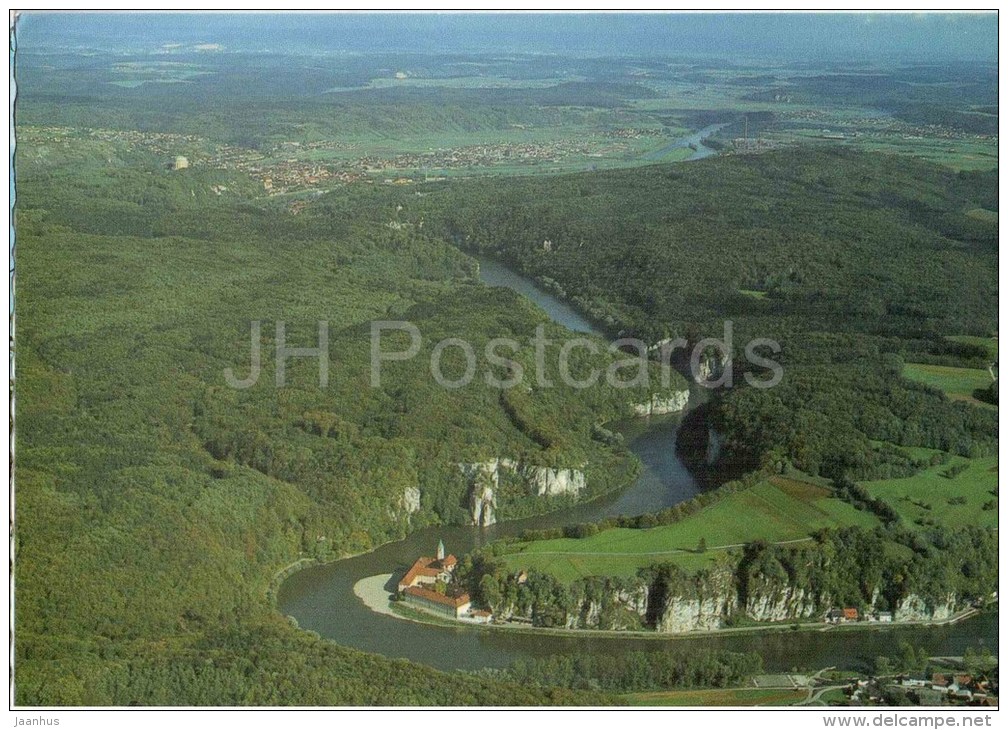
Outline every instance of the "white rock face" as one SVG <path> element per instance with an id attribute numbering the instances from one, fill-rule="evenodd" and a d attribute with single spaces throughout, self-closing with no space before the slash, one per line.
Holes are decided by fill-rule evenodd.
<path id="1" fill-rule="evenodd" d="M 894 612 L 894 621 L 898 622 L 909 621 L 939 621 L 949 619 L 956 611 L 956 596 L 950 593 L 930 607 L 918 594 L 910 594 L 899 603 Z"/>
<path id="2" fill-rule="evenodd" d="M 646 617 L 648 606 L 648 592 L 646 586 L 640 586 L 639 588 L 629 591 L 625 590 L 617 591 L 616 596 L 617 600 L 642 617 Z"/>
<path id="3" fill-rule="evenodd" d="M 703 585 L 697 588 L 698 595 L 688 595 L 674 594 L 666 596 L 655 626 L 657 632 L 678 633 L 697 631 L 708 631 L 724 627 L 727 620 L 737 608 L 738 598 L 732 573 L 728 571 L 719 571 L 708 575 Z"/>
<path id="4" fill-rule="evenodd" d="M 569 495 L 577 497 L 585 487 L 585 477 L 582 470 L 567 468 L 556 469 L 522 464 L 506 457 L 489 461 L 463 464 L 458 465 L 466 479 L 469 491 L 470 514 L 474 525 L 489 525 L 495 522 L 494 511 L 497 507 L 495 494 L 499 489 L 501 473 L 517 475 L 529 494 L 540 496 L 550 496 Z"/>
<path id="5" fill-rule="evenodd" d="M 522 471 L 527 473 L 527 482 L 538 496 L 552 496 L 570 494 L 577 496 L 585 487 L 585 478 L 582 471 L 573 469 L 553 469 L 545 467 L 532 467 Z"/>
<path id="6" fill-rule="evenodd" d="M 405 488 L 401 498 L 401 505 L 403 510 L 408 514 L 417 513 L 420 509 L 420 498 L 421 496 L 419 488 L 411 486 Z"/>
<path id="7" fill-rule="evenodd" d="M 474 490 L 470 496 L 470 512 L 472 520 L 472 524 L 478 526 L 488 526 L 496 523 L 495 511 L 496 507 L 496 498 L 492 488 L 485 486 L 480 489 Z"/>
<path id="8" fill-rule="evenodd" d="M 498 475 L 498 461 L 489 462 L 458 464 L 467 481 L 469 492 L 469 510 L 473 525 L 484 526 L 495 524 L 496 520 L 495 514 L 496 504 L 495 491 L 499 484 Z"/>
<path id="9" fill-rule="evenodd" d="M 656 631 L 668 633 L 683 633 L 695 631 L 709 631 L 723 627 L 731 607 L 725 596 L 716 596 L 710 597 L 689 599 L 678 596 L 670 597 L 666 602 L 665 609 L 656 626 Z"/>
<path id="10" fill-rule="evenodd" d="M 695 382 L 700 383 L 715 381 L 719 379 L 730 361 L 729 357 L 720 353 L 716 356 L 711 356 L 701 359 L 696 368 L 693 374 Z"/>
<path id="11" fill-rule="evenodd" d="M 680 412 L 685 409 L 689 398 L 689 390 L 675 391 L 669 395 L 665 396 L 654 394 L 648 401 L 634 405 L 635 414 L 640 416 L 661 415 L 672 413 Z"/>
<path id="12" fill-rule="evenodd" d="M 564 626 L 569 629 L 592 629 L 623 630 L 639 627 L 641 621 L 647 614 L 648 591 L 646 586 L 642 585 L 635 588 L 616 590 L 609 597 L 611 601 L 610 610 L 603 616 L 605 605 L 610 601 L 601 601 L 597 598 L 583 599 L 577 608 L 566 615 Z"/>
<path id="13" fill-rule="evenodd" d="M 820 614 L 820 603 L 815 596 L 808 594 L 804 588 L 789 585 L 784 589 L 756 591 L 749 598 L 745 607 L 745 612 L 748 617 L 757 621 L 771 622 L 809 618 Z"/>

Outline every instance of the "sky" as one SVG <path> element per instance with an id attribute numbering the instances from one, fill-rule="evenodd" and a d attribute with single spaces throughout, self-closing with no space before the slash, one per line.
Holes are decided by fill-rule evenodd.
<path id="1" fill-rule="evenodd" d="M 17 35 L 19 49 L 54 45 L 129 50 L 153 50 L 164 44 L 218 44 L 231 51 L 364 52 L 368 51 L 550 53 L 562 54 L 687 56 L 798 61 L 847 60 L 854 62 L 997 60 L 997 14 L 862 14 L 840 13 L 804 14 L 779 13 L 587 14 L 520 13 L 510 14 L 436 13 L 428 14 L 338 14 L 292 13 L 284 14 L 28 13 L 19 20 Z"/>

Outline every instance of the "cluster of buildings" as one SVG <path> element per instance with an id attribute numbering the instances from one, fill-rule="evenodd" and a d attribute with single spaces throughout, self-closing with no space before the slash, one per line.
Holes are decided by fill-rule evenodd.
<path id="1" fill-rule="evenodd" d="M 824 619 L 825 623 L 832 624 L 850 623 L 861 621 L 865 621 L 879 623 L 892 623 L 894 619 L 892 612 L 886 611 L 881 611 L 862 614 L 857 608 L 849 607 L 842 608 L 834 608 L 830 610 L 825 614 Z"/>
<path id="2" fill-rule="evenodd" d="M 658 128 L 619 128 L 605 132 L 606 137 L 621 139 L 637 139 L 655 137 L 668 137 L 669 135 L 665 130 Z"/>
<path id="3" fill-rule="evenodd" d="M 383 158 L 367 156 L 359 158 L 352 163 L 353 168 L 368 172 L 379 172 L 391 170 L 418 170 L 431 169 L 442 170 L 492 166 L 504 164 L 532 164 L 544 162 L 553 163 L 573 155 L 590 155 L 598 151 L 587 142 L 571 140 L 557 140 L 543 143 L 504 143 L 482 144 L 412 153 L 403 153 L 390 158 Z"/>
<path id="4" fill-rule="evenodd" d="M 853 682 L 844 689 L 850 703 L 855 705 L 888 704 L 896 696 L 901 696 L 911 703 L 922 706 L 956 705 L 994 707 L 998 706 L 998 684 L 996 680 L 985 677 L 976 677 L 967 673 L 935 673 L 928 677 L 915 677 L 904 675 L 887 678 L 859 679 Z"/>
<path id="5" fill-rule="evenodd" d="M 54 144 L 67 143 L 75 139 L 85 139 L 113 143 L 123 146 L 129 151 L 149 152 L 162 157 L 173 158 L 179 149 L 188 149 L 206 143 L 205 139 L 192 135 L 148 132 L 136 130 L 127 130 L 92 128 L 79 128 L 48 126 L 23 126 L 18 129 L 19 135 L 23 135 L 23 139 L 33 145 L 50 143 Z"/>
<path id="6" fill-rule="evenodd" d="M 831 139 L 850 139 L 862 136 L 882 138 L 896 136 L 906 139 L 930 138 L 935 139 L 958 140 L 966 139 L 973 140 L 995 139 L 997 135 L 968 132 L 938 124 L 914 124 L 889 116 L 867 116 L 845 119 L 840 123 L 841 129 L 822 128 L 823 123 L 837 123 L 837 117 L 828 111 L 813 109 L 798 109 L 781 114 L 781 120 L 788 122 L 809 122 L 810 130 L 815 136 Z"/>
<path id="7" fill-rule="evenodd" d="M 948 674 L 944 673 L 934 673 L 929 681 L 932 691 L 942 693 L 951 699 L 974 704 L 997 705 L 997 682 L 984 677 L 976 677 L 967 673 Z M 907 678 L 904 682 L 922 681 Z M 923 680 L 926 684 L 929 680 Z"/>
<path id="8" fill-rule="evenodd" d="M 435 557 L 419 557 L 406 572 L 398 584 L 399 596 L 404 603 L 434 614 L 456 620 L 472 623 L 489 623 L 492 619 L 492 612 L 473 608 L 469 594 L 451 581 L 458 560 L 454 555 L 446 554 L 443 541 L 439 541 Z"/>

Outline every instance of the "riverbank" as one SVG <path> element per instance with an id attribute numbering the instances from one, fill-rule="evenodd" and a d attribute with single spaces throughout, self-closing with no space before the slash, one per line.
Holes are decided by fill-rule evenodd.
<path id="1" fill-rule="evenodd" d="M 656 640 L 693 639 L 704 636 L 744 635 L 748 634 L 813 632 L 828 633 L 859 631 L 876 631 L 912 627 L 945 626 L 957 623 L 980 614 L 982 610 L 972 606 L 945 619 L 929 621 L 882 622 L 855 622 L 843 624 L 824 624 L 822 620 L 785 622 L 722 628 L 688 632 L 664 632 L 632 630 L 574 629 L 555 627 L 539 627 L 524 623 L 509 623 L 473 624 L 443 618 L 416 608 L 399 604 L 389 599 L 390 592 L 384 589 L 393 574 L 382 574 L 360 579 L 353 587 L 354 594 L 373 612 L 414 623 L 468 630 L 564 636 L 647 639 Z"/>

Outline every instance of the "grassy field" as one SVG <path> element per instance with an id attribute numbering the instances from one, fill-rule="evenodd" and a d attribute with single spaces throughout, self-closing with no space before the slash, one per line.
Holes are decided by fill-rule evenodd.
<path id="1" fill-rule="evenodd" d="M 865 151 L 910 156 L 947 167 L 957 171 L 978 171 L 996 169 L 998 164 L 996 139 L 946 139 L 939 137 L 910 136 L 897 132 L 874 134 L 856 137 L 851 134 L 857 129 L 844 129 L 848 136 L 842 141 L 818 139 L 820 131 L 809 129 L 788 130 L 776 133 L 772 136 L 783 140 L 811 144 L 839 144 L 856 147 Z"/>
<path id="2" fill-rule="evenodd" d="M 997 140 L 968 140 L 964 139 L 948 140 L 937 138 L 907 138 L 897 134 L 877 140 L 859 142 L 859 146 L 866 150 L 909 155 L 937 164 L 943 165 L 957 171 L 978 171 L 998 168 Z"/>
<path id="3" fill-rule="evenodd" d="M 950 341 L 981 346 L 987 349 L 987 355 L 992 362 L 998 360 L 998 339 L 995 337 L 981 337 L 965 335 L 947 336 L 946 339 Z M 967 214 L 978 218 L 981 216 L 976 214 L 978 210 L 993 216 L 995 223 L 997 220 L 997 212 L 980 209 L 974 209 Z"/>
<path id="4" fill-rule="evenodd" d="M 976 390 L 985 388 L 991 384 L 990 374 L 984 369 L 962 368 L 927 364 L 909 363 L 904 366 L 903 375 L 909 379 L 926 384 L 941 390 L 951 399 L 959 400 L 983 407 L 996 408 L 992 405 L 976 399 L 972 394 Z"/>
<path id="5" fill-rule="evenodd" d="M 878 524 L 876 517 L 831 496 L 827 488 L 806 482 L 777 477 L 771 482 L 764 482 L 748 490 L 727 496 L 704 510 L 676 524 L 649 529 L 610 529 L 584 539 L 557 539 L 514 544 L 504 558 L 511 568 L 534 568 L 552 573 L 561 580 L 568 581 L 587 575 L 634 575 L 638 569 L 656 562 L 672 561 L 691 571 L 704 566 L 727 548 L 758 539 L 777 542 L 805 539 L 818 528 L 857 525 L 869 527 Z M 701 537 L 708 548 L 703 553 L 697 550 Z"/>
<path id="6" fill-rule="evenodd" d="M 936 466 L 908 478 L 871 481 L 862 483 L 871 494 L 889 503 L 907 524 L 916 524 L 916 520 L 929 520 L 953 527 L 972 525 L 996 527 L 998 523 L 997 508 L 998 456 L 977 459 L 956 457 L 948 464 Z M 944 476 L 952 466 L 965 464 L 967 469 L 951 477 Z"/>
<path id="7" fill-rule="evenodd" d="M 993 223 L 997 223 L 999 219 L 998 211 L 991 210 L 983 208 L 974 208 L 967 211 L 965 214 L 976 219 Z M 975 339 L 984 339 L 982 338 L 972 338 Z"/>
<path id="8" fill-rule="evenodd" d="M 781 706 L 792 705 L 805 699 L 809 695 L 805 690 L 784 689 L 732 688 L 730 689 L 686 690 L 636 693 L 623 696 L 623 700 L 633 706 Z"/>

